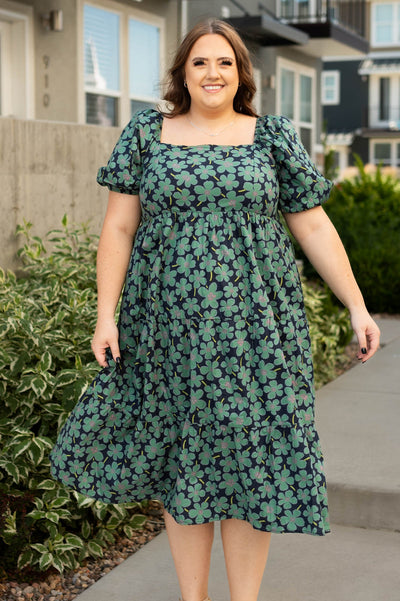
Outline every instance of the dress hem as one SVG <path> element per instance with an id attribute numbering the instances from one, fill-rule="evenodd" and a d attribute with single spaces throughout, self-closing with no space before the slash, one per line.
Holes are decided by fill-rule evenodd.
<path id="1" fill-rule="evenodd" d="M 168 502 L 162 493 L 155 493 L 152 495 L 137 495 L 133 498 L 127 498 L 123 501 L 113 502 L 100 494 L 90 495 L 88 491 L 83 492 L 67 484 L 63 483 L 66 487 L 79 493 L 95 501 L 100 501 L 106 504 L 117 505 L 128 503 L 155 500 L 161 502 L 164 508 L 173 518 L 178 525 L 198 525 L 220 521 L 228 519 L 238 519 L 250 523 L 255 530 L 277 534 L 306 534 L 314 536 L 323 536 L 330 533 L 331 531 L 329 526 L 321 527 L 317 527 L 314 529 L 309 529 L 298 527 L 291 529 L 280 526 L 269 524 L 265 527 L 262 527 L 265 520 L 259 520 L 248 515 L 244 509 L 240 515 L 238 511 L 235 515 L 214 513 L 204 518 L 193 518 L 187 517 L 183 519 L 181 515 L 178 515 L 174 509 Z M 52 469 L 51 471 L 54 478 L 61 482 Z"/>

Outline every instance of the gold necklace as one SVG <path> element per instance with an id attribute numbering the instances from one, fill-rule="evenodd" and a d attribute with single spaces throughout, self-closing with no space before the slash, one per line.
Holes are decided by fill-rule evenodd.
<path id="1" fill-rule="evenodd" d="M 212 136 L 216 136 L 221 134 L 222 133 L 232 125 L 233 125 L 236 120 L 236 116 L 235 114 L 235 118 L 222 129 L 216 132 L 212 132 L 212 133 L 201 128 L 192 122 L 188 115 L 186 115 L 187 118 L 191 126 L 201 132 L 207 135 Z"/>

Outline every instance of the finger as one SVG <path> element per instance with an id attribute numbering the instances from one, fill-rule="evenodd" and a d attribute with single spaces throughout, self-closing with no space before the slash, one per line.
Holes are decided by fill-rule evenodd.
<path id="1" fill-rule="evenodd" d="M 379 330 L 377 330 L 366 334 L 365 338 L 366 342 L 364 347 L 360 347 L 360 354 L 359 358 L 361 358 L 363 364 L 374 355 L 379 348 L 379 342 L 380 334 Z"/>
<path id="2" fill-rule="evenodd" d="M 378 331 L 367 335 L 368 352 L 365 359 L 366 360 L 372 357 L 376 352 L 379 348 L 380 336 L 380 332 Z"/>
<path id="3" fill-rule="evenodd" d="M 91 347 L 97 361 L 101 367 L 108 367 L 108 364 L 106 358 L 106 348 L 108 347 L 101 346 L 97 346 L 92 339 L 91 346 Z"/>
<path id="4" fill-rule="evenodd" d="M 366 335 L 364 331 L 355 331 L 358 343 L 358 347 L 357 358 L 360 360 L 364 360 L 368 353 L 368 344 Z"/>
<path id="5" fill-rule="evenodd" d="M 108 363 L 106 359 L 106 350 L 107 349 L 103 348 L 102 349 L 98 349 L 94 350 L 95 357 L 97 361 L 101 367 L 108 367 Z"/>
<path id="6" fill-rule="evenodd" d="M 112 341 L 114 342 L 110 343 L 110 349 L 114 360 L 117 361 L 117 359 L 120 359 L 120 351 L 118 341 Z"/>

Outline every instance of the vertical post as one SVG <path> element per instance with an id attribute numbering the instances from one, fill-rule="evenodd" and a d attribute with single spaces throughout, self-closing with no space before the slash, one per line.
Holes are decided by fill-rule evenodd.
<path id="1" fill-rule="evenodd" d="M 317 4 L 316 13 L 317 21 L 319 22 L 321 21 L 322 11 L 322 0 L 317 0 Z"/>
<path id="2" fill-rule="evenodd" d="M 330 7 L 331 0 L 326 0 L 326 21 L 328 24 L 331 20 L 331 5 Z"/>
<path id="3" fill-rule="evenodd" d="M 366 29 L 366 4 L 365 0 L 361 0 L 361 12 L 360 10 L 361 16 L 361 23 L 360 34 L 364 37 L 365 37 Z"/>

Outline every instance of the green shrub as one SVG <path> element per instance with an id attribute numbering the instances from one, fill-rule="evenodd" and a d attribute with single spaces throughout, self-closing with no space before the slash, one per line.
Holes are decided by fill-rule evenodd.
<path id="1" fill-rule="evenodd" d="M 11 272 L 0 271 L 0 388 L 2 399 L 0 407 L 0 563 L 7 569 L 30 567 L 44 571 L 52 566 L 61 571 L 75 568 L 85 557 L 102 555 L 102 548 L 114 541 L 116 533 L 122 532 L 131 537 L 133 529 L 142 526 L 146 517 L 140 514 L 147 502 L 108 505 L 68 490 L 51 478 L 48 454 L 55 441 L 57 432 L 88 383 L 99 370 L 93 358 L 90 343 L 96 319 L 96 290 L 95 261 L 97 237 L 90 235 L 85 227 L 71 229 L 64 217 L 62 229 L 50 232 L 46 238 L 54 250 L 46 252 L 43 241 L 30 233 L 31 223 L 18 228 L 18 233 L 25 236 L 26 242 L 20 253 L 24 266 L 24 275 L 18 278 Z M 314 289 L 304 283 L 305 299 L 311 329 L 317 387 L 334 376 L 333 366 L 348 336 L 349 326 L 346 313 L 330 305 L 326 292 Z"/>
<path id="2" fill-rule="evenodd" d="M 55 441 L 57 431 L 89 382 L 99 370 L 89 346 L 96 318 L 96 286 L 95 273 L 96 237 L 87 233 L 86 228 L 70 229 L 64 217 L 62 230 L 50 232 L 47 237 L 55 250 L 48 254 L 41 239 L 30 235 L 31 223 L 18 228 L 18 233 L 26 236 L 26 243 L 20 252 L 25 272 L 19 279 L 11 272 L 0 271 L 0 388 L 2 400 L 0 407 L 0 564 L 6 570 L 29 567 L 43 571 L 52 566 L 61 571 L 74 568 L 87 556 L 100 556 L 103 548 L 114 541 L 116 532 L 132 536 L 132 529 L 142 526 L 147 518 L 139 513 L 146 504 L 108 505 L 68 490 L 51 478 L 48 454 Z"/>
<path id="3" fill-rule="evenodd" d="M 400 313 L 400 182 L 395 177 L 383 174 L 379 168 L 373 173 L 366 173 L 361 160 L 356 157 L 359 174 L 354 180 L 344 180 L 335 186 L 329 199 L 324 208 L 337 229 L 347 251 L 355 276 L 364 296 L 368 308 L 372 312 Z M 316 274 L 308 262 L 305 266 L 305 276 L 315 278 Z"/>
<path id="4" fill-rule="evenodd" d="M 302 284 L 304 293 L 305 306 L 310 328 L 311 346 L 313 358 L 315 382 L 316 390 L 336 377 L 336 369 L 341 363 L 344 358 L 343 352 L 346 345 L 351 341 L 353 334 L 347 309 L 339 308 L 332 300 L 332 295 L 328 287 L 317 287 L 303 280 Z"/>

